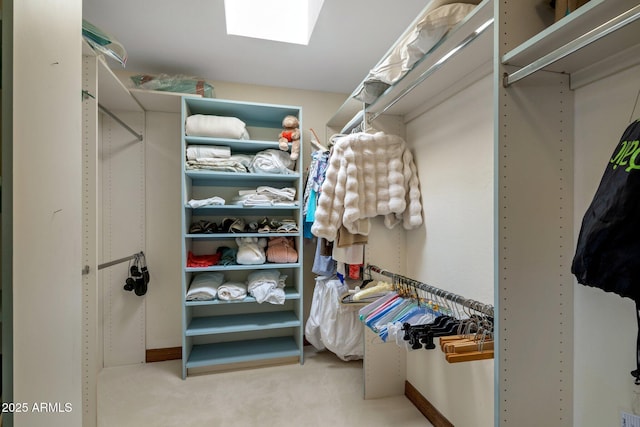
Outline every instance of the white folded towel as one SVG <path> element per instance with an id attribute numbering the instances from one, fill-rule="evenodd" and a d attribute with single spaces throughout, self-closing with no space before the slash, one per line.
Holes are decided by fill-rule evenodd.
<path id="1" fill-rule="evenodd" d="M 229 117 L 210 115 L 203 115 L 198 114 L 187 117 L 185 125 L 185 131 L 186 135 L 193 136 L 238 139 L 249 139 L 245 123 L 236 117 Z"/>
<path id="2" fill-rule="evenodd" d="M 224 277 L 223 273 L 215 272 L 205 272 L 197 275 L 193 278 L 186 296 L 186 301 L 194 301 L 211 300 L 216 298 L 217 292 L 219 287 L 224 281 Z"/>
<path id="3" fill-rule="evenodd" d="M 247 295 L 247 284 L 240 282 L 226 282 L 218 287 L 218 299 L 223 300 L 240 300 L 244 299 Z"/>
<path id="4" fill-rule="evenodd" d="M 193 199 L 189 200 L 188 205 L 192 208 L 198 208 L 203 206 L 212 205 L 225 205 L 225 200 L 222 198 L 217 196 L 213 196 L 213 197 L 206 199 Z"/>

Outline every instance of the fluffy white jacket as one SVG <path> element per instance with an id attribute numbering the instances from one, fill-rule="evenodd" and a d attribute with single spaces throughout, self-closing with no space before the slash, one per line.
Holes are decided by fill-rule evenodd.
<path id="1" fill-rule="evenodd" d="M 411 152 L 407 148 L 405 143 L 400 137 L 379 132 L 374 134 L 359 133 L 348 135 L 337 140 L 331 155 L 315 213 L 315 219 L 311 230 L 314 235 L 334 241 L 341 225 L 354 234 L 368 234 L 368 219 L 380 215 L 385 215 L 385 225 L 391 229 L 401 221 L 405 229 L 412 229 L 422 225 L 422 209 L 418 176 Z"/>

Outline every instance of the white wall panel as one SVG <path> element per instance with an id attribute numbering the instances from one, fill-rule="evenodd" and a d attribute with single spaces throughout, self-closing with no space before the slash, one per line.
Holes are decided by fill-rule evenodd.
<path id="1" fill-rule="evenodd" d="M 574 333 L 574 425 L 584 427 L 597 427 L 607 425 L 619 425 L 620 411 L 633 412 L 637 390 L 630 372 L 637 367 L 635 361 L 637 324 L 634 318 L 635 305 L 632 300 L 594 288 L 576 284 L 575 292 Z M 574 166 L 575 186 L 574 233 L 577 238 L 583 215 L 592 200 L 606 166 L 624 130 L 628 126 L 640 84 L 640 67 L 636 67 L 579 89 L 575 94 L 575 155 Z M 640 118 L 640 106 L 635 110 L 634 119 Z"/>
<path id="2" fill-rule="evenodd" d="M 404 260 L 407 276 L 436 287 L 488 304 L 493 304 L 494 186 L 492 76 L 487 76 L 407 124 L 407 139 L 413 151 L 420 179 L 425 225 L 407 234 L 407 254 L 412 254 Z M 493 425 L 493 360 L 453 364 L 447 363 L 439 348 L 430 351 L 416 350 L 407 354 L 407 380 L 415 387 L 450 421 L 457 426 L 487 427 Z"/>
<path id="3" fill-rule="evenodd" d="M 181 252 L 180 248 L 181 232 L 180 224 L 181 206 L 180 193 L 182 158 L 180 139 L 180 114 L 152 112 L 146 112 L 145 154 L 146 158 L 146 234 L 147 260 L 151 274 L 146 309 L 147 322 L 146 337 L 146 349 L 178 347 L 181 345 L 181 315 L 179 303 L 182 299 L 181 290 Z"/>
<path id="4" fill-rule="evenodd" d="M 145 179 L 144 144 L 111 118 L 101 114 L 100 162 L 101 174 L 101 245 L 100 262 L 105 263 L 126 257 L 145 250 Z M 103 294 L 104 332 L 104 367 L 145 362 L 145 296 L 141 297 L 123 289 L 126 279 L 129 275 L 129 264 L 125 262 L 101 270 L 101 281 Z M 115 112 L 117 116 L 142 134 L 144 127 L 144 113 L 133 113 Z"/>
<path id="5" fill-rule="evenodd" d="M 77 0 L 22 0 L 13 2 L 13 15 L 3 16 L 3 20 L 13 18 L 13 96 L 12 111 L 13 179 L 13 240 L 12 245 L 13 267 L 13 402 L 57 402 L 70 403 L 73 411 L 60 413 L 44 413 L 29 411 L 15 414 L 14 425 L 20 427 L 59 426 L 82 426 L 82 290 L 82 239 L 82 198 L 81 57 L 79 38 L 81 30 L 81 2 Z"/>

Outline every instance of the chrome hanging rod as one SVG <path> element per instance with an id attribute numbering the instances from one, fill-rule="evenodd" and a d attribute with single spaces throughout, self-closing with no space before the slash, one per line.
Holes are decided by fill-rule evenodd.
<path id="1" fill-rule="evenodd" d="M 390 272 L 375 265 L 367 264 L 366 269 L 391 278 L 401 279 L 404 282 L 408 283 L 412 286 L 423 291 L 436 295 L 480 313 L 484 314 L 490 317 L 494 317 L 494 310 L 493 306 L 469 299 L 442 289 L 426 284 L 404 276 Z"/>
<path id="2" fill-rule="evenodd" d="M 640 4 L 580 36 L 568 43 L 543 56 L 529 64 L 510 74 L 505 75 L 503 81 L 503 86 L 506 87 L 563 58 L 592 43 L 623 27 L 640 18 Z"/>
<path id="3" fill-rule="evenodd" d="M 118 264 L 129 261 L 137 257 L 144 257 L 144 251 L 139 252 L 129 256 L 114 260 L 98 265 L 97 269 L 99 270 Z M 91 268 L 87 265 L 85 265 L 82 271 L 83 275 L 89 274 Z"/>
<path id="4" fill-rule="evenodd" d="M 143 135 L 139 134 L 133 129 L 109 110 L 105 107 L 98 103 L 98 108 L 105 113 L 115 120 L 115 121 L 136 137 L 139 141 L 143 141 Z"/>

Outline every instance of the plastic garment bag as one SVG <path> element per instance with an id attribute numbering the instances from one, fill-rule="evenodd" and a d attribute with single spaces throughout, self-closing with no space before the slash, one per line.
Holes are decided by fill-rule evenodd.
<path id="1" fill-rule="evenodd" d="M 327 349 L 335 354 L 344 361 L 362 359 L 364 355 L 363 327 L 359 320 L 357 308 L 339 304 L 340 296 L 348 291 L 348 287 L 335 277 L 320 276 L 316 278 L 313 298 L 309 317 L 305 326 L 305 337 L 317 350 Z"/>

